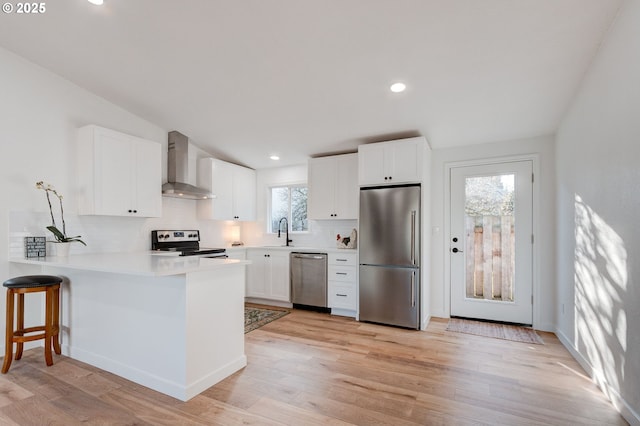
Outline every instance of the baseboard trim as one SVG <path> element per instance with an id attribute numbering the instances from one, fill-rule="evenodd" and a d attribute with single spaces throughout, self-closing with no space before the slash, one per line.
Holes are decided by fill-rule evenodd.
<path id="1" fill-rule="evenodd" d="M 560 330 L 556 329 L 555 333 L 560 341 L 570 353 L 576 361 L 580 364 L 587 374 L 592 380 L 608 398 L 616 409 L 630 425 L 636 426 L 640 426 L 640 416 L 626 401 L 618 392 L 608 384 L 604 375 L 601 371 L 595 370 L 588 360 L 576 349 L 570 339 Z"/>
<path id="2" fill-rule="evenodd" d="M 293 304 L 290 302 L 286 302 L 268 299 L 257 298 L 251 297 L 245 297 L 245 302 L 269 306 L 288 308 L 292 308 Z"/>
<path id="3" fill-rule="evenodd" d="M 189 383 L 176 382 L 125 364 L 119 361 L 85 350 L 62 344 L 62 353 L 69 357 L 109 372 L 146 387 L 185 402 L 243 368 L 247 365 L 247 358 L 245 354 L 240 355 L 224 365 Z"/>

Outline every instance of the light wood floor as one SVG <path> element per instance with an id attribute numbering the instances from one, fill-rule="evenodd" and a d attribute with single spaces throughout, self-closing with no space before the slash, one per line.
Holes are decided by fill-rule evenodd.
<path id="1" fill-rule="evenodd" d="M 626 424 L 552 334 L 540 333 L 546 345 L 531 345 L 444 331 L 447 321 L 433 320 L 425 333 L 356 322 L 350 319 L 303 311 L 294 312 L 246 335 L 246 352 L 250 361 L 246 368 L 186 403 L 181 402 L 69 358 L 57 355 L 54 366 L 45 367 L 41 348 L 27 351 L 21 361 L 14 361 L 8 374 L 0 376 L 0 424 L 38 425 L 49 424 L 71 425 L 79 423 L 119 425 L 140 424 L 289 424 L 293 425 L 358 424 L 363 425 L 538 424 L 579 425 Z"/>

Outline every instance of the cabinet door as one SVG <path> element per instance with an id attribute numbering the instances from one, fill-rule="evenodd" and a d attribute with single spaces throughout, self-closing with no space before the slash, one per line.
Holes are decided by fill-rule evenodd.
<path id="1" fill-rule="evenodd" d="M 161 147 L 158 143 L 141 139 L 136 139 L 134 144 L 136 164 L 134 169 L 135 177 L 135 204 L 133 205 L 134 211 L 137 211 L 136 215 L 146 217 L 161 217 L 162 213 L 162 200 L 161 189 L 162 185 L 161 164 Z"/>
<path id="2" fill-rule="evenodd" d="M 423 145 L 416 140 L 410 140 L 396 143 L 389 146 L 389 150 L 386 155 L 388 162 L 388 173 L 392 183 L 399 183 L 420 182 L 422 179 L 422 156 Z"/>
<path id="3" fill-rule="evenodd" d="M 135 204 L 135 174 L 136 154 L 132 139 L 126 135 L 96 127 L 93 141 L 95 149 L 93 161 L 94 165 L 94 209 L 92 214 L 102 215 L 125 216 L 132 215 Z M 83 143 L 91 143 L 91 141 L 83 141 Z"/>
<path id="4" fill-rule="evenodd" d="M 273 250 L 268 252 L 269 256 L 267 259 L 270 263 L 271 292 L 268 298 L 276 300 L 289 302 L 290 300 L 289 260 L 289 251 L 284 251 Z"/>
<path id="5" fill-rule="evenodd" d="M 213 212 L 212 219 L 223 220 L 233 220 L 233 169 L 231 164 L 220 160 L 212 159 L 211 163 L 212 171 L 212 182 L 211 186 L 214 197 L 212 201 L 213 207 Z"/>
<path id="6" fill-rule="evenodd" d="M 425 139 L 420 137 L 365 145 L 361 145 L 358 152 L 359 158 L 359 185 L 365 185 L 414 183 L 422 181 L 422 170 L 423 152 L 425 145 Z"/>
<path id="7" fill-rule="evenodd" d="M 214 198 L 206 200 L 201 200 L 197 201 L 197 214 L 200 219 L 219 220 L 233 220 L 233 171 L 232 164 L 217 159 L 209 158 L 205 158 L 198 161 L 198 177 L 197 181 L 198 185 L 210 190 L 214 194 Z"/>
<path id="8" fill-rule="evenodd" d="M 308 189 L 309 193 L 308 198 L 308 218 L 314 220 L 333 219 L 336 212 L 335 206 L 336 202 L 335 189 L 337 177 L 338 163 L 334 158 L 330 157 L 325 158 L 311 159 L 308 163 Z"/>
<path id="9" fill-rule="evenodd" d="M 161 144 L 89 124 L 78 130 L 78 163 L 77 172 L 81 188 L 79 196 L 79 214 L 121 216 L 160 217 L 162 205 L 161 191 L 162 179 Z"/>
<path id="10" fill-rule="evenodd" d="M 334 218 L 339 219 L 358 219 L 359 212 L 358 209 L 359 191 L 358 182 L 358 154 L 349 154 L 336 157 L 336 163 L 337 177 L 335 180 L 335 214 Z"/>
<path id="11" fill-rule="evenodd" d="M 376 144 L 359 145 L 358 153 L 359 165 L 358 167 L 359 185 L 367 185 L 385 183 L 384 177 L 386 176 L 385 165 L 384 145 L 381 143 Z"/>
<path id="12" fill-rule="evenodd" d="M 228 259 L 245 260 L 246 258 L 246 250 L 244 249 L 235 249 L 233 250 L 227 249 L 226 253 L 228 257 Z"/>
<path id="13" fill-rule="evenodd" d="M 267 285 L 268 281 L 269 265 L 264 253 L 260 251 L 247 250 L 247 260 L 251 260 L 251 264 L 247 265 L 247 278 L 246 295 L 247 297 L 268 298 Z"/>
<path id="14" fill-rule="evenodd" d="M 246 167 L 235 166 L 233 174 L 233 219 L 244 221 L 252 221 L 256 219 L 256 178 L 255 171 Z"/>

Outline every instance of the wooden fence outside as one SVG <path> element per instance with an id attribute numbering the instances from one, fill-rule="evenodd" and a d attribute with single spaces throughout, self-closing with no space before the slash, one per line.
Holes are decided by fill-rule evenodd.
<path id="1" fill-rule="evenodd" d="M 465 216 L 466 239 L 466 294 L 468 298 L 481 298 L 490 300 L 513 301 L 513 286 L 515 250 L 514 216 Z"/>

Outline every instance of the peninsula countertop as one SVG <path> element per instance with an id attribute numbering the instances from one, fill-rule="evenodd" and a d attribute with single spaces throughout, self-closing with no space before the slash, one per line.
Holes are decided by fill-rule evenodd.
<path id="1" fill-rule="evenodd" d="M 65 257 L 19 258 L 10 258 L 9 261 L 15 263 L 57 267 L 100 272 L 126 274 L 144 276 L 168 276 L 185 274 L 191 272 L 214 270 L 231 266 L 246 265 L 251 261 L 232 259 L 202 258 L 193 256 L 168 256 L 156 255 L 149 252 L 119 252 L 117 253 L 101 253 L 72 255 Z"/>

